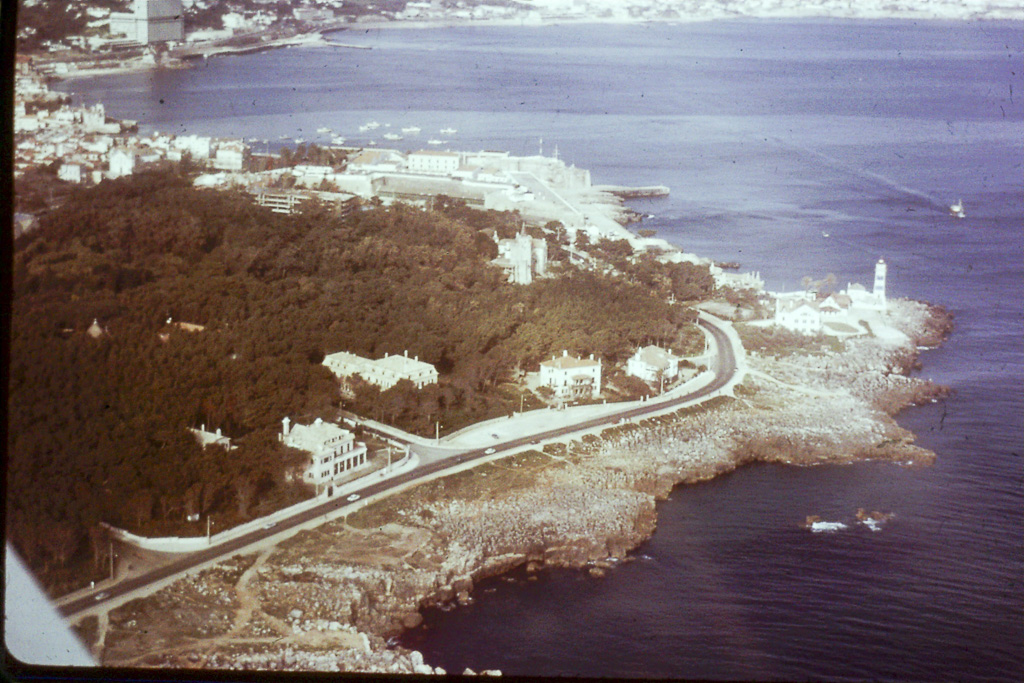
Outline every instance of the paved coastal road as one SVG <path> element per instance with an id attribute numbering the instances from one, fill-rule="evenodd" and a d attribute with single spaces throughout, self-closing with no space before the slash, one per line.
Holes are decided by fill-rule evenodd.
<path id="1" fill-rule="evenodd" d="M 712 367 L 716 375 L 711 383 L 695 391 L 664 401 L 655 401 L 567 426 L 526 435 L 520 438 L 493 445 L 489 448 L 461 449 L 410 443 L 410 449 L 421 456 L 421 465 L 407 472 L 369 485 L 355 491 L 362 499 L 435 476 L 448 470 L 462 467 L 473 461 L 487 458 L 541 441 L 557 438 L 657 412 L 708 396 L 728 384 L 735 374 L 737 367 L 733 347 L 725 332 L 717 326 L 701 318 L 699 324 L 710 332 L 714 338 L 718 352 Z M 59 611 L 67 617 L 73 617 L 137 591 L 143 592 L 146 588 L 214 560 L 227 558 L 250 546 L 289 529 L 300 526 L 341 508 L 356 504 L 341 496 L 280 521 L 270 528 L 262 528 L 204 550 L 190 553 L 169 564 L 133 578 L 126 579 L 100 593 L 88 595 L 64 604 Z M 98 601 L 96 595 L 104 595 Z"/>

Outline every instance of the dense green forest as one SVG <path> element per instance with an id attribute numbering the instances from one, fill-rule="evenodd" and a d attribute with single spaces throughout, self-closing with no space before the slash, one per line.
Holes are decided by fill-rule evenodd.
<path id="1" fill-rule="evenodd" d="M 688 300 L 707 295 L 713 287 L 706 268 L 616 256 L 621 268 L 613 275 L 559 265 L 560 276 L 513 287 L 489 261 L 495 254 L 494 235 L 511 236 L 520 224 L 516 215 L 477 211 L 441 197 L 432 212 L 404 205 L 372 206 L 343 218 L 315 202 L 293 217 L 274 214 L 240 193 L 196 189 L 174 172 L 156 172 L 73 190 L 61 206 L 42 217 L 39 228 L 18 240 L 14 256 L 9 408 L 8 537 L 55 594 L 102 574 L 107 546 L 98 521 L 148 534 L 201 533 L 206 526 L 185 521 L 188 515 L 214 515 L 221 529 L 310 495 L 303 485 L 286 481 L 284 470 L 303 461 L 303 453 L 283 447 L 276 438 L 282 416 L 304 423 L 318 416 L 333 420 L 341 408 L 391 421 L 407 429 L 432 434 L 435 419 L 450 429 L 519 406 L 512 380 L 563 349 L 622 363 L 638 345 L 655 342 L 683 349 L 699 339 L 689 307 L 666 303 L 666 292 Z M 375 358 L 406 351 L 438 367 L 440 383 L 419 392 L 404 382 L 385 392 L 357 381 L 355 399 L 342 399 L 338 380 L 321 364 L 325 354 L 341 350 Z M 234 437 L 238 450 L 201 449 L 186 428 L 203 424 Z M 105 332 L 95 337 L 86 332 L 95 319 Z M 196 332 L 177 326 L 178 322 L 204 326 Z"/>

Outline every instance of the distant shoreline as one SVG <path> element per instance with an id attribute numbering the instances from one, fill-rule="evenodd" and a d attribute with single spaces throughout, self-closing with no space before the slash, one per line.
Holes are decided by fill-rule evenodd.
<path id="1" fill-rule="evenodd" d="M 1005 15 L 988 11 L 941 15 L 933 12 L 856 12 L 840 16 L 808 10 L 788 10 L 765 15 L 721 11 L 689 16 L 634 19 L 587 17 L 491 19 L 376 20 L 316 28 L 306 32 L 260 44 L 241 46 L 210 46 L 207 57 L 246 54 L 290 47 L 339 47 L 349 49 L 372 49 L 372 47 L 330 41 L 327 36 L 382 30 L 430 30 L 460 28 L 493 28 L 498 27 L 541 28 L 557 26 L 608 25 L 623 26 L 684 25 L 725 21 L 752 21 L 775 22 L 799 21 L 818 22 L 907 21 L 1024 23 L 1024 9 L 1006 8 Z M 193 62 L 203 60 L 202 55 L 187 55 L 170 64 L 145 64 L 131 63 L 117 67 L 86 68 L 53 76 L 58 81 L 168 69 L 193 69 Z M 201 43 L 190 48 L 203 50 Z"/>

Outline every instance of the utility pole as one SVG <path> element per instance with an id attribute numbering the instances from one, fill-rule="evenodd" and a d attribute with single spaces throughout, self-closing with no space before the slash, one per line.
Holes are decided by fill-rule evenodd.
<path id="1" fill-rule="evenodd" d="M 439 444 L 439 421 L 435 421 L 435 442 Z"/>
<path id="2" fill-rule="evenodd" d="M 389 444 L 388 449 L 388 463 L 385 472 L 390 472 L 391 468 L 392 448 Z"/>
<path id="3" fill-rule="evenodd" d="M 110 577 L 112 581 L 114 578 L 114 558 L 113 543 L 114 542 L 110 541 L 110 550 L 109 554 L 110 558 Z"/>
<path id="4" fill-rule="evenodd" d="M 208 513 L 207 520 L 207 530 L 206 537 L 207 535 L 208 546 L 211 542 L 211 536 L 210 532 L 211 528 L 211 518 L 209 514 Z"/>

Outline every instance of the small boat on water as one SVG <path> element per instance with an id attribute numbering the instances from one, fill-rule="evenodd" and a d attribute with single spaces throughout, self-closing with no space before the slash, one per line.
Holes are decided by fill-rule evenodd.
<path id="1" fill-rule="evenodd" d="M 446 141 L 438 139 L 434 139 L 432 138 L 427 141 L 428 146 L 429 145 L 440 145 L 445 144 Z"/>
<path id="2" fill-rule="evenodd" d="M 827 238 L 831 235 L 827 232 L 826 231 L 822 231 L 822 237 Z"/>
<path id="3" fill-rule="evenodd" d="M 364 132 L 370 130 L 374 130 L 380 127 L 380 123 L 375 121 L 371 121 L 359 126 L 359 131 Z"/>
<path id="4" fill-rule="evenodd" d="M 326 134 L 331 132 L 331 129 L 327 127 L 318 127 L 315 132 L 322 134 Z"/>
<path id="5" fill-rule="evenodd" d="M 440 133 L 446 135 L 452 135 L 456 133 L 458 129 L 452 128 L 444 128 L 440 130 Z"/>
<path id="6" fill-rule="evenodd" d="M 401 135 L 393 133 L 386 133 L 382 136 L 387 140 L 394 141 L 403 139 Z"/>
<path id="7" fill-rule="evenodd" d="M 342 145 L 344 144 L 346 139 L 344 137 L 340 136 L 333 136 L 331 140 L 332 144 L 337 145 Z"/>
<path id="8" fill-rule="evenodd" d="M 949 206 L 949 211 L 951 216 L 958 218 L 964 218 L 966 214 L 965 213 L 963 204 L 962 200 L 958 199 L 957 202 Z"/>
<path id="9" fill-rule="evenodd" d="M 407 134 L 414 135 L 420 133 L 421 128 L 414 126 L 408 126 L 401 129 L 402 133 Z"/>

